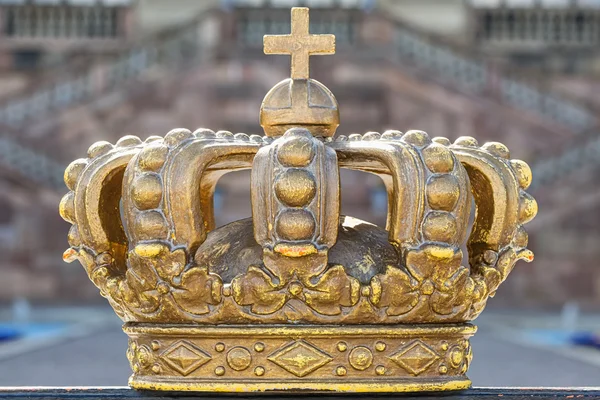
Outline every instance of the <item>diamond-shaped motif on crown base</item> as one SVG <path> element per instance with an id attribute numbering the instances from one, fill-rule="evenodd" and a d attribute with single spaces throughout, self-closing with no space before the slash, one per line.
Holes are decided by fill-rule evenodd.
<path id="1" fill-rule="evenodd" d="M 415 376 L 417 376 L 427 370 L 439 357 L 439 355 L 429 347 L 419 340 L 415 340 L 403 346 L 398 352 L 388 357 L 405 370 Z"/>
<path id="2" fill-rule="evenodd" d="M 287 345 L 269 356 L 268 359 L 285 370 L 298 377 L 303 377 L 315 371 L 333 360 L 333 358 L 324 352 L 310 344 L 304 341 L 297 341 Z"/>
<path id="3" fill-rule="evenodd" d="M 189 342 L 184 340 L 180 340 L 172 345 L 161 354 L 161 356 L 168 365 L 184 376 L 186 376 L 203 365 L 209 362 L 212 358 L 209 354 L 198 348 Z"/>

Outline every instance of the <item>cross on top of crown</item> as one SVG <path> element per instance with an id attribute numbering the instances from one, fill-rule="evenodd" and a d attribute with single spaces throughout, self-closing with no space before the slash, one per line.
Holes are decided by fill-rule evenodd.
<path id="1" fill-rule="evenodd" d="M 309 79 L 309 59 L 310 55 L 327 55 L 335 53 L 335 35 L 311 35 L 309 31 L 309 8 L 292 8 L 291 15 L 291 34 L 287 35 L 264 35 L 264 50 L 265 54 L 287 54 L 291 55 L 291 79 Z"/>

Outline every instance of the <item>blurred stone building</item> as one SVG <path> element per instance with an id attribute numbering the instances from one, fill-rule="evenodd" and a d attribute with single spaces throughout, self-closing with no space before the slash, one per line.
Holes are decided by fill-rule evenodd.
<path id="1" fill-rule="evenodd" d="M 262 53 L 262 35 L 289 32 L 289 6 L 312 6 L 311 32 L 337 34 L 338 55 L 313 59 L 311 76 L 326 83 L 340 101 L 342 123 L 339 134 L 373 131 L 421 129 L 435 136 L 474 136 L 481 142 L 494 139 L 509 145 L 513 157 L 527 160 L 534 168 L 534 193 L 540 205 L 540 215 L 530 226 L 531 247 L 539 256 L 532 265 L 520 264 L 494 302 L 507 305 L 556 306 L 571 298 L 590 305 L 600 305 L 600 193 L 600 130 L 597 111 L 600 107 L 600 4 L 594 0 L 179 0 L 0 0 L 0 279 L 0 302 L 23 296 L 40 302 L 97 299 L 96 291 L 79 266 L 61 263 L 68 225 L 59 219 L 56 206 L 64 189 L 62 172 L 69 161 L 85 155 L 89 145 L 98 140 L 115 141 L 124 134 L 163 135 L 174 127 L 200 128 L 261 134 L 257 111 L 267 90 L 290 73 L 287 57 L 265 57 Z M 380 224 L 385 220 L 385 196 L 378 177 L 342 171 L 343 212 Z M 250 215 L 249 174 L 235 172 L 221 179 L 217 199 L 220 224 Z"/>

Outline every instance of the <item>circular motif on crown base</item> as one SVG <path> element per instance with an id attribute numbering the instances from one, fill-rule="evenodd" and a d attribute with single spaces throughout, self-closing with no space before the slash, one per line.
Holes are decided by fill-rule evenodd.
<path id="1" fill-rule="evenodd" d="M 243 347 L 234 347 L 228 352 L 226 357 L 228 365 L 235 371 L 242 371 L 248 368 L 252 361 L 252 357 L 249 351 Z"/>
<path id="2" fill-rule="evenodd" d="M 349 355 L 349 362 L 352 367 L 357 370 L 361 371 L 365 370 L 371 366 L 373 361 L 373 355 L 371 351 L 366 347 L 362 346 L 358 346 L 351 351 Z"/>
<path id="3" fill-rule="evenodd" d="M 303 210 L 286 210 L 281 212 L 276 223 L 276 230 L 278 234 L 282 239 L 295 241 L 296 240 L 305 240 L 309 239 L 314 235 L 316 224 L 314 217 L 309 211 Z"/>
<path id="4" fill-rule="evenodd" d="M 316 193 L 316 183 L 312 174 L 307 170 L 292 168 L 294 169 L 289 169 L 279 175 L 275 183 L 275 191 L 278 199 L 287 206 L 294 207 L 300 207 L 308 205 L 313 199 Z"/>

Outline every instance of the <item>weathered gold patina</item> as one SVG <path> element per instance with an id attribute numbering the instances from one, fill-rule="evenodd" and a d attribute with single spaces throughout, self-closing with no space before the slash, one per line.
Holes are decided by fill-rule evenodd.
<path id="1" fill-rule="evenodd" d="M 73 224 L 69 234 L 70 249 L 65 252 L 65 261 L 78 259 L 125 324 L 124 329 L 130 338 L 128 356 L 133 370 L 130 385 L 141 389 L 220 391 L 313 390 L 357 392 L 392 392 L 466 389 L 471 385 L 466 373 L 472 357 L 469 339 L 476 330 L 469 322 L 477 316 L 519 259 L 532 260 L 523 226 L 538 212 L 535 200 L 525 191 L 531 182 L 531 171 L 524 161 L 510 159 L 507 147 L 495 142 L 479 146 L 473 137 L 461 137 L 453 143 L 444 138 L 432 138 L 422 131 L 371 133 L 332 138 L 340 122 L 336 99 L 324 85 L 308 78 L 308 61 L 311 54 L 333 54 L 335 43 L 333 35 L 309 35 L 308 8 L 292 9 L 292 35 L 265 38 L 265 52 L 292 54 L 292 78 L 276 85 L 267 95 L 261 108 L 261 123 L 267 136 L 238 134 L 222 131 L 174 129 L 163 137 L 151 137 L 144 141 L 129 135 L 115 143 L 99 142 L 90 147 L 87 158 L 74 161 L 64 173 L 69 191 L 59 206 L 62 217 Z M 386 229 L 340 214 L 340 167 L 370 172 L 381 177 L 388 189 L 389 207 Z M 216 183 L 225 173 L 251 168 L 252 217 L 215 229 L 212 201 Z M 461 245 L 466 241 L 471 265 L 463 267 Z M 476 206 L 475 222 L 467 240 L 472 199 Z"/>

